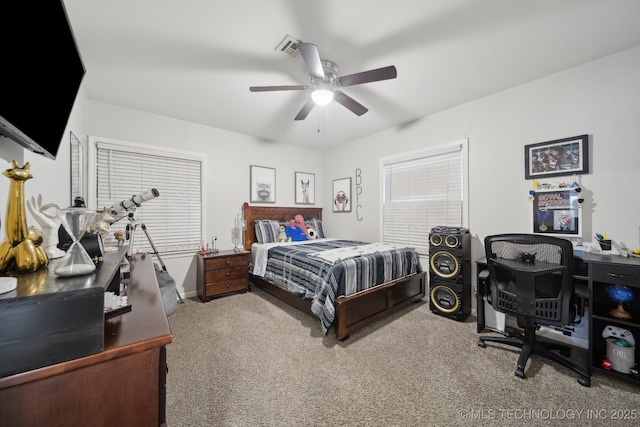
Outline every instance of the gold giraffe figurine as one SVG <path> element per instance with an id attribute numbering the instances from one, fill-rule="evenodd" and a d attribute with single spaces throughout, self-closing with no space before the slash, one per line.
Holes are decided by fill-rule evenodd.
<path id="1" fill-rule="evenodd" d="M 44 239 L 42 232 L 33 227 L 27 227 L 24 194 L 24 182 L 33 177 L 30 172 L 30 166 L 28 162 L 21 168 L 14 159 L 11 169 L 4 170 L 3 174 L 11 180 L 8 199 L 5 222 L 5 229 L 6 235 L 5 239 L 0 245 L 0 272 L 13 271 L 20 273 L 26 273 L 33 272 L 48 265 L 49 259 L 42 245 Z"/>

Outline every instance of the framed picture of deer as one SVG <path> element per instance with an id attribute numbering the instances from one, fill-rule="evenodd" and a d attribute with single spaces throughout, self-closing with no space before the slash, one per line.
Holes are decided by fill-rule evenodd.
<path id="1" fill-rule="evenodd" d="M 299 172 L 295 172 L 295 203 L 298 204 L 312 205 L 315 204 L 315 174 L 311 173 Z"/>

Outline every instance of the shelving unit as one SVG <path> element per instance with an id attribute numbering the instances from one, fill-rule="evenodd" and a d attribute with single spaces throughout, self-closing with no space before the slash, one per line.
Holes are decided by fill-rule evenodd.
<path id="1" fill-rule="evenodd" d="M 640 340 L 640 260 L 636 258 L 623 258 L 619 256 L 600 256 L 602 262 L 590 262 L 591 311 L 590 336 L 590 363 L 594 371 L 602 372 L 640 384 L 640 356 L 637 345 L 629 346 L 616 344 L 617 337 L 610 338 L 609 345 L 603 335 L 603 331 L 609 326 L 616 328 L 618 337 L 620 330 L 626 330 L 631 333 L 635 341 Z M 631 315 L 628 319 L 617 317 L 610 313 L 619 305 L 609 297 L 606 292 L 607 286 L 620 285 L 628 287 L 634 292 L 635 296 L 633 300 L 624 304 L 624 310 Z M 610 357 L 607 357 L 607 345 L 610 346 Z M 631 365 L 630 373 L 624 372 L 628 370 Z"/>

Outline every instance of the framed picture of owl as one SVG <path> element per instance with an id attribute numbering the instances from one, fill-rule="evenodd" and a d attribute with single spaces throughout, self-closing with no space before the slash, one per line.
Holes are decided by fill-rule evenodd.
<path id="1" fill-rule="evenodd" d="M 250 202 L 255 203 L 276 203 L 276 172 L 275 168 L 252 165 L 250 167 Z"/>

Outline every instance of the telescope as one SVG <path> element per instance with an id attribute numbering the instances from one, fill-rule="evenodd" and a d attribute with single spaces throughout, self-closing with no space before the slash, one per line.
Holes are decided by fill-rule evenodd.
<path id="1" fill-rule="evenodd" d="M 142 192 L 144 193 L 139 194 L 115 204 L 110 208 L 110 212 L 114 217 L 118 218 L 125 212 L 130 210 L 134 210 L 138 207 L 144 202 L 159 197 L 159 191 L 153 187 L 152 189 Z"/>

